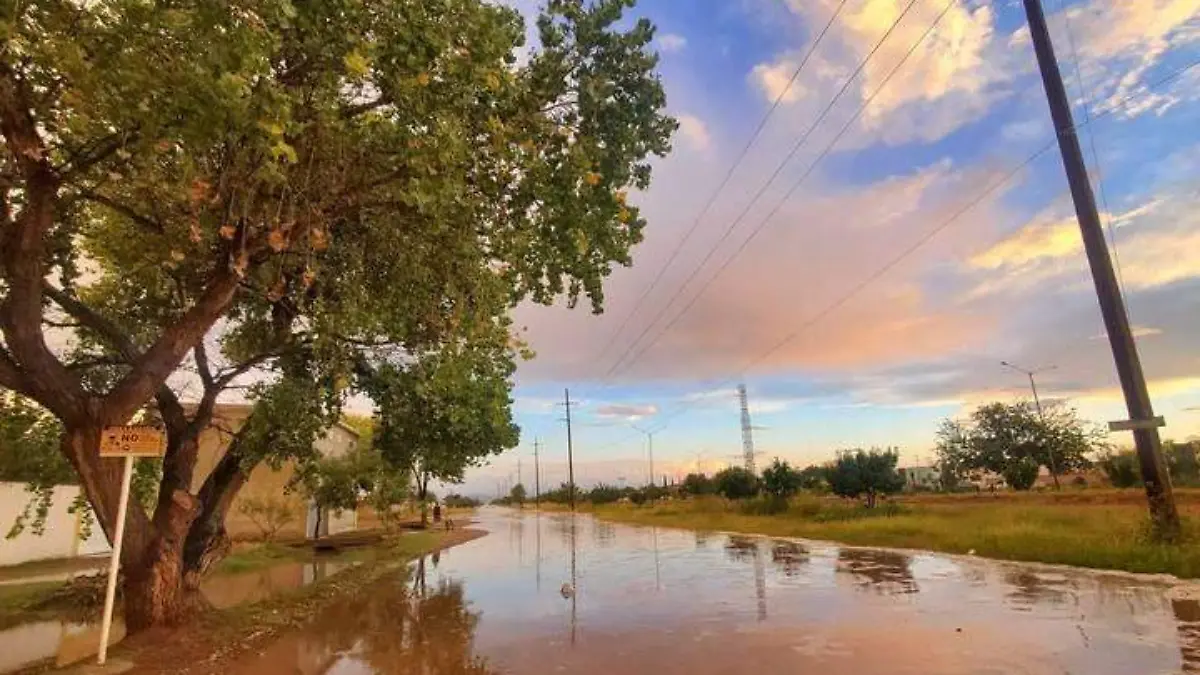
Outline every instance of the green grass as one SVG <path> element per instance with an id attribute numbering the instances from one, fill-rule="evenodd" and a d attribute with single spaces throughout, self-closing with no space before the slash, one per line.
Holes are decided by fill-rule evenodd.
<path id="1" fill-rule="evenodd" d="M 17 584 L 0 586 L 0 629 L 26 622 L 52 617 L 56 612 L 44 610 L 37 607 L 52 593 L 63 585 L 60 581 L 45 581 L 26 584 Z"/>
<path id="2" fill-rule="evenodd" d="M 1146 573 L 1168 573 L 1184 578 L 1200 578 L 1200 546 L 1192 536 L 1179 545 L 1161 545 L 1148 539 L 1145 509 L 1135 501 L 1032 495 L 1015 498 L 970 495 L 962 498 L 912 498 L 901 501 L 887 512 L 874 512 L 834 498 L 804 497 L 794 500 L 786 512 L 774 515 L 749 515 L 745 506 L 718 499 L 685 500 L 644 507 L 616 505 L 595 508 L 599 517 L 631 523 L 819 539 L 858 545 L 922 549 L 962 554 L 974 551 L 977 555 L 1001 559 L 1042 562 Z M 1196 503 L 1182 503 L 1181 512 L 1197 521 Z"/>
<path id="3" fill-rule="evenodd" d="M 313 555 L 311 549 L 304 547 L 296 547 L 286 546 L 274 543 L 265 543 L 232 553 L 223 559 L 218 565 L 215 571 L 219 573 L 226 573 L 231 574 L 248 572 L 273 566 L 287 561 L 302 561 L 311 559 Z"/>

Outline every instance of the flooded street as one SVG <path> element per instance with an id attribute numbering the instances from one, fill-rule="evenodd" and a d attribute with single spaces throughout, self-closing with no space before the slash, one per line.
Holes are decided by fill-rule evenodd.
<path id="1" fill-rule="evenodd" d="M 1172 594 L 1170 586 L 1116 575 L 1058 570 L 928 554 L 913 554 L 609 524 L 590 517 L 483 509 L 479 524 L 489 536 L 425 559 L 330 609 L 308 628 L 225 670 L 240 674 L 495 673 L 767 673 L 784 672 L 943 673 L 1200 673 L 1200 603 Z"/>

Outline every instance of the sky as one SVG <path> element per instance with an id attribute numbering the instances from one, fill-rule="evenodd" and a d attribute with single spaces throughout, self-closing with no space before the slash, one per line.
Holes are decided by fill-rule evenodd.
<path id="1" fill-rule="evenodd" d="M 681 122 L 671 155 L 655 162 L 652 187 L 632 197 L 648 219 L 645 240 L 607 282 L 604 314 L 595 317 L 584 307 L 522 305 L 516 323 L 538 356 L 518 368 L 513 408 L 523 436 L 520 447 L 469 473 L 462 491 L 488 495 L 519 478 L 532 487 L 534 442 L 539 440 L 542 487 L 566 480 L 565 388 L 571 390 L 576 482 L 642 484 L 649 477 L 649 432 L 658 479 L 738 463 L 742 445 L 736 386 L 746 384 L 759 463 L 778 457 L 800 465 L 828 461 L 840 448 L 899 446 L 902 466 L 931 463 L 937 425 L 984 402 L 1028 399 L 1028 379 L 1000 361 L 1035 370 L 1042 400 L 1063 401 L 1097 424 L 1127 418 L 1067 187 L 1020 1 L 962 0 L 641 0 L 631 13 L 653 21 L 669 112 Z M 1200 134 L 1200 55 L 1200 0 L 1045 0 L 1048 20 L 1115 258 L 1155 409 L 1167 422 L 1164 438 L 1186 439 L 1200 432 Z M 754 144 L 746 144 L 778 100 Z M 1113 434 L 1114 443 L 1129 444 L 1128 434 Z"/>

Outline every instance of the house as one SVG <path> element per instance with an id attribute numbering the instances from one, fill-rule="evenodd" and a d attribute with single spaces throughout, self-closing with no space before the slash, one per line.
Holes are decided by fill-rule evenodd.
<path id="1" fill-rule="evenodd" d="M 906 468 L 900 468 L 898 472 L 904 480 L 904 489 L 909 491 L 926 490 L 937 490 L 940 486 L 940 473 L 936 467 L 908 467 Z"/>
<path id="2" fill-rule="evenodd" d="M 357 514 L 352 510 L 320 513 L 319 532 L 315 532 L 318 522 L 316 506 L 298 491 L 289 491 L 288 487 L 295 474 L 295 462 L 287 461 L 277 470 L 264 463 L 257 466 L 235 498 L 226 518 L 226 530 L 234 540 L 262 538 L 270 531 L 277 537 L 307 537 L 324 536 L 357 529 Z M 214 412 L 212 424 L 201 434 L 199 451 L 192 486 L 193 491 L 197 491 L 227 450 L 232 436 L 244 424 L 252 409 L 251 405 L 219 405 Z M 340 422 L 328 429 L 314 444 L 320 455 L 329 458 L 342 457 L 353 451 L 360 437 L 352 427 Z"/>

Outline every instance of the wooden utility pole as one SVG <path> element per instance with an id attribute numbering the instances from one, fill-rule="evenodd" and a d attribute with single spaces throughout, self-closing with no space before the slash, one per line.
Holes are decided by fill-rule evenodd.
<path id="1" fill-rule="evenodd" d="M 569 395 L 569 389 L 565 389 L 565 417 L 567 433 L 568 451 L 568 465 L 569 499 L 571 511 L 575 511 L 575 498 L 576 489 L 573 474 L 573 451 L 571 421 L 571 403 Z"/>
<path id="2" fill-rule="evenodd" d="M 1116 424 L 1133 432 L 1152 522 L 1159 537 L 1166 540 L 1176 540 L 1180 526 L 1168 472 L 1163 461 L 1157 428 L 1163 421 L 1155 418 L 1125 306 L 1112 265 L 1067 96 L 1050 37 L 1040 0 L 1023 0 L 1032 40 L 1048 101 L 1088 260 L 1130 419 Z"/>

